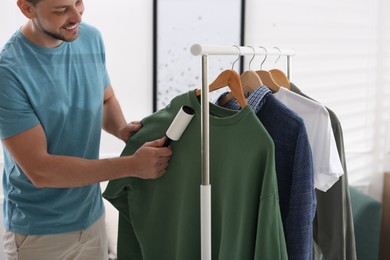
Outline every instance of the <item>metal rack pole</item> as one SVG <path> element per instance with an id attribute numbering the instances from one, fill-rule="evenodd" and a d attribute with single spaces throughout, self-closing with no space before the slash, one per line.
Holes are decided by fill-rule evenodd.
<path id="1" fill-rule="evenodd" d="M 201 159 L 202 167 L 202 174 L 200 190 L 201 197 L 200 199 L 201 203 L 200 207 L 201 215 L 201 260 L 211 260 L 211 190 L 209 168 L 209 119 L 208 76 L 208 56 L 203 54 L 202 59 L 202 82 L 201 105 L 201 138 L 202 142 L 201 147 L 202 161 Z"/>
<path id="2" fill-rule="evenodd" d="M 201 140 L 203 140 L 201 148 L 202 154 L 202 185 L 210 185 L 209 168 L 209 158 L 208 154 L 209 148 L 209 101 L 208 103 L 209 98 L 208 93 L 209 93 L 208 88 L 208 55 L 202 55 L 202 86 L 201 105 L 202 113 L 201 111 L 202 118 L 201 127 L 202 131 L 201 136 Z"/>
<path id="3" fill-rule="evenodd" d="M 238 55 L 237 47 L 238 47 L 240 51 L 240 55 L 266 55 L 264 54 L 270 55 L 295 56 L 295 49 L 283 49 L 267 48 L 267 54 L 264 48 L 257 46 L 250 47 L 246 46 L 234 46 L 214 45 L 206 45 L 194 44 L 191 48 L 191 52 L 194 56 L 205 55 Z"/>
<path id="4" fill-rule="evenodd" d="M 291 62 L 292 64 L 291 59 L 292 56 L 291 55 L 287 55 L 287 69 L 286 67 L 287 72 L 287 76 L 290 81 L 291 81 Z"/>

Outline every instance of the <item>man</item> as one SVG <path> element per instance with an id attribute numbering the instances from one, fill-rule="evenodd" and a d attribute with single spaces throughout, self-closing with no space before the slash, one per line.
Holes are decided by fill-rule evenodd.
<path id="1" fill-rule="evenodd" d="M 164 175 L 172 150 L 163 146 L 164 138 L 146 143 L 138 149 L 133 156 L 108 159 L 98 159 L 101 128 L 126 142 L 129 136 L 142 127 L 139 122 L 126 123 L 125 119 L 110 83 L 105 64 L 104 48 L 100 33 L 94 28 L 81 22 L 84 9 L 83 0 L 18 0 L 17 5 L 28 20 L 10 39 L 0 54 L 0 137 L 3 145 L 5 161 L 3 177 L 4 197 L 4 222 L 6 230 L 4 237 L 4 249 L 7 259 L 38 259 L 42 260 L 87 259 L 108 259 L 104 221 L 104 211 L 99 182 L 130 176 L 148 179 L 154 179 Z"/>

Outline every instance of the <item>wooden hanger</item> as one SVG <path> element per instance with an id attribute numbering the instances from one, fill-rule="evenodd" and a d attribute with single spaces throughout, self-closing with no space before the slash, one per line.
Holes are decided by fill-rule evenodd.
<path id="1" fill-rule="evenodd" d="M 253 49 L 253 55 L 250 61 L 249 62 L 249 66 L 248 70 L 244 71 L 241 75 L 240 77 L 243 88 L 244 95 L 246 96 L 258 88 L 263 85 L 263 83 L 261 79 L 257 73 L 255 71 L 251 70 L 251 64 L 255 56 L 255 49 L 251 46 L 247 46 Z"/>
<path id="2" fill-rule="evenodd" d="M 240 77 L 242 85 L 244 95 L 246 95 L 247 97 L 248 93 L 250 93 L 254 91 L 258 88 L 263 85 L 263 83 L 261 79 L 257 73 L 255 71 L 251 70 L 247 70 L 242 73 Z"/>
<path id="3" fill-rule="evenodd" d="M 258 88 L 263 85 L 260 78 L 255 71 L 251 70 L 250 70 L 243 72 L 240 77 L 241 84 L 244 97 L 244 98 L 249 95 L 247 94 L 252 92 Z M 236 97 L 233 92 L 230 92 L 218 100 L 219 105 L 223 106 L 235 97 Z"/>
<path id="4" fill-rule="evenodd" d="M 283 71 L 282 71 L 278 69 L 271 69 L 270 72 L 272 76 L 272 77 L 277 84 L 288 89 L 292 88 L 290 86 L 290 84 L 291 84 L 288 78 Z"/>
<path id="5" fill-rule="evenodd" d="M 227 86 L 230 88 L 231 92 L 233 95 L 237 100 L 240 105 L 241 108 L 244 108 L 248 104 L 246 99 L 245 98 L 241 82 L 240 77 L 236 71 L 228 69 L 220 73 L 216 79 L 209 85 L 209 92 L 219 89 L 223 87 Z M 200 96 L 202 90 L 198 89 L 195 92 L 197 96 Z"/>
<path id="6" fill-rule="evenodd" d="M 258 88 L 263 85 L 263 84 L 260 78 L 255 71 L 251 70 L 251 63 L 253 60 L 255 56 L 255 50 L 252 46 L 247 46 L 253 48 L 253 55 L 249 63 L 249 69 L 243 72 L 240 77 L 241 82 L 243 91 L 245 97 L 248 97 L 249 94 L 254 91 Z M 234 98 L 234 95 L 230 92 L 219 100 L 219 104 L 223 106 L 224 105 L 229 101 Z"/>
<path id="7" fill-rule="evenodd" d="M 270 72 L 275 82 L 279 85 L 283 87 L 285 87 L 289 89 L 291 88 L 290 85 L 291 84 L 290 81 L 283 71 L 282 71 L 278 69 L 271 69 Z M 281 52 L 280 48 L 276 47 L 272 47 L 279 51 L 279 55 L 275 62 L 275 66 L 281 56 Z"/>
<path id="8" fill-rule="evenodd" d="M 277 83 L 275 81 L 272 76 L 270 72 L 265 70 L 259 70 L 255 72 L 259 75 L 259 76 L 264 85 L 268 87 L 274 93 L 279 91 L 280 87 L 281 86 Z"/>
<path id="9" fill-rule="evenodd" d="M 264 84 L 266 86 L 274 93 L 279 91 L 280 86 L 273 78 L 270 72 L 265 70 L 262 70 L 262 66 L 265 61 L 267 57 L 267 51 L 265 47 L 259 46 L 259 47 L 264 49 L 265 51 L 265 57 L 261 64 L 260 68 L 261 69 L 255 72 L 259 75 L 259 76 L 261 80 Z"/>

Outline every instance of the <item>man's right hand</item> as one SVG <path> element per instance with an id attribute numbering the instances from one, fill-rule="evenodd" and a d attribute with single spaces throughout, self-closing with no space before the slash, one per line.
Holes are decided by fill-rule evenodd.
<path id="1" fill-rule="evenodd" d="M 135 160 L 135 172 L 132 174 L 143 179 L 155 179 L 161 177 L 165 173 L 168 166 L 169 159 L 171 158 L 172 153 L 172 149 L 169 147 L 164 147 L 163 145 L 167 137 L 162 138 L 154 141 L 147 142 L 143 145 L 134 153 L 133 157 Z"/>

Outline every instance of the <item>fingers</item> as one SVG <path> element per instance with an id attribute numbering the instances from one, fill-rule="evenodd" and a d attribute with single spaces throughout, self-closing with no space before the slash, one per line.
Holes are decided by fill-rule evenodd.
<path id="1" fill-rule="evenodd" d="M 162 176 L 166 173 L 168 166 L 168 162 L 164 162 L 166 163 L 161 163 L 158 169 L 158 174 L 157 178 Z"/>
<path id="2" fill-rule="evenodd" d="M 156 179 L 162 177 L 166 172 L 169 165 L 169 161 L 170 157 L 160 157 L 153 163 L 150 162 L 154 160 L 152 159 L 148 161 L 148 167 L 150 167 L 150 169 L 140 178 L 149 179 Z"/>
<path id="3" fill-rule="evenodd" d="M 165 174 L 165 173 L 169 165 L 169 161 L 171 157 L 172 152 L 170 152 L 170 154 L 166 156 L 162 157 L 159 158 L 158 168 L 158 172 L 163 173 L 161 174 Z"/>
<path id="4" fill-rule="evenodd" d="M 120 127 L 119 126 L 118 132 L 116 136 L 122 140 L 126 143 L 127 143 L 129 137 L 142 128 L 142 125 L 140 121 L 133 121 L 129 123 Z"/>
<path id="5" fill-rule="evenodd" d="M 138 171 L 137 176 L 143 179 L 155 179 L 160 177 L 164 175 L 167 169 L 172 153 L 172 149 L 169 147 L 164 147 L 163 145 L 166 139 L 165 137 L 152 141 L 146 143 L 137 150 L 134 155 L 137 160 L 138 168 L 137 166 Z"/>
<path id="6" fill-rule="evenodd" d="M 128 130 L 130 133 L 131 134 L 138 131 L 141 127 L 142 129 L 142 123 L 141 125 L 140 121 L 132 121 L 132 122 L 128 124 Z"/>
<path id="7" fill-rule="evenodd" d="M 146 141 L 145 146 L 154 147 L 163 147 L 164 144 L 167 139 L 167 137 L 163 137 L 161 138 L 153 141 L 147 142 Z"/>

